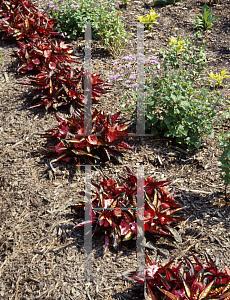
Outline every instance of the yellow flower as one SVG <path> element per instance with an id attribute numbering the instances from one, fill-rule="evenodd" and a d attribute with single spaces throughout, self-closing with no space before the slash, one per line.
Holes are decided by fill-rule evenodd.
<path id="1" fill-rule="evenodd" d="M 183 51 L 184 51 L 184 48 L 183 47 L 185 42 L 183 41 L 185 40 L 180 40 L 176 38 L 172 37 L 168 38 L 170 39 L 169 47 L 170 45 L 171 47 L 175 45 L 177 45 L 176 50 L 178 51 L 176 52 Z"/>
<path id="2" fill-rule="evenodd" d="M 219 73 L 214 74 L 213 72 L 207 72 L 210 77 L 210 81 L 213 83 L 214 83 L 219 86 L 223 85 L 222 84 L 223 79 L 229 77 L 230 77 L 230 75 L 225 75 L 226 73 L 226 71 L 221 71 L 221 74 Z"/>
<path id="3" fill-rule="evenodd" d="M 159 17 L 159 14 L 158 14 L 151 8 L 150 14 L 149 14 L 145 16 L 136 16 L 140 22 L 144 23 L 145 24 L 147 28 L 151 28 L 153 26 L 149 24 L 152 23 L 159 23 L 156 20 L 157 17 Z"/>

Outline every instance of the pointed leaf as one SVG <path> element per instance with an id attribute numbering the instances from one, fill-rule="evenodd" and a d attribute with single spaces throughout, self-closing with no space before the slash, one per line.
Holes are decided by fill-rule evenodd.
<path id="1" fill-rule="evenodd" d="M 209 292 L 210 292 L 215 281 L 214 279 L 212 282 L 208 284 L 208 285 L 201 293 L 198 299 L 198 300 L 202 300 L 203 299 L 207 296 L 208 296 Z"/>
<path id="2" fill-rule="evenodd" d="M 180 300 L 180 297 L 173 294 L 168 291 L 165 291 L 165 290 L 158 287 L 159 290 L 169 298 L 173 300 Z"/>
<path id="3" fill-rule="evenodd" d="M 165 225 L 165 229 L 166 227 L 171 233 L 172 234 L 176 241 L 182 243 L 182 241 L 181 237 L 175 228 L 173 228 L 167 225 Z"/>

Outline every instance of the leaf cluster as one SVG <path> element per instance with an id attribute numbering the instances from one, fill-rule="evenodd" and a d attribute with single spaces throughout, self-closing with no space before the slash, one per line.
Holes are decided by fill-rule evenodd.
<path id="1" fill-rule="evenodd" d="M 149 177 L 144 180 L 145 200 L 145 206 L 141 208 L 137 215 L 137 192 L 138 188 L 137 184 L 138 176 L 134 175 L 129 168 L 126 168 L 127 174 L 126 178 L 116 176 L 114 179 L 105 178 L 99 183 L 92 183 L 96 189 L 96 192 L 93 196 L 91 203 L 92 203 L 92 223 L 96 224 L 105 234 L 106 250 L 108 249 L 110 239 L 111 240 L 114 248 L 118 249 L 121 241 L 126 241 L 136 237 L 137 231 L 136 218 L 139 218 L 143 222 L 144 230 L 154 234 L 169 235 L 174 237 L 177 241 L 181 241 L 181 238 L 175 228 L 171 227 L 171 225 L 184 220 L 178 213 L 184 209 L 181 206 L 175 202 L 173 194 L 169 192 L 165 186 L 171 183 L 168 181 L 162 181 L 156 182 L 153 177 Z M 85 221 L 78 224 L 75 228 L 81 227 L 85 225 Z M 77 207 L 84 206 L 84 202 L 77 203 Z"/>
<path id="2" fill-rule="evenodd" d="M 53 40 L 42 37 L 34 40 L 33 42 L 26 43 L 26 44 L 19 41 L 17 42 L 20 49 L 13 56 L 18 58 L 18 62 L 17 73 L 25 73 L 29 71 L 36 70 L 43 71 L 56 69 L 57 64 L 66 62 L 73 63 L 78 63 L 76 60 L 76 56 L 72 54 L 73 50 L 67 45 L 62 41 Z"/>
<path id="3" fill-rule="evenodd" d="M 184 300 L 191 300 L 225 299 L 225 300 L 229 299 L 230 293 L 230 271 L 227 267 L 220 271 L 206 252 L 205 255 L 207 265 L 203 264 L 195 255 L 192 255 L 195 263 L 186 257 L 184 257 L 184 262 L 182 262 L 177 266 L 172 264 L 174 259 L 166 263 L 161 263 L 158 261 L 152 261 L 146 253 L 146 267 L 144 271 L 138 272 L 134 271 L 129 273 L 127 276 L 144 285 L 146 279 L 148 299 L 153 300 L 159 299 Z"/>
<path id="4" fill-rule="evenodd" d="M 211 84 L 213 85 L 222 86 L 222 83 L 223 79 L 230 77 L 230 75 L 226 75 L 226 71 L 221 71 L 221 73 L 218 73 L 218 72 L 214 74 L 213 72 L 207 72 L 210 77 Z"/>
<path id="5" fill-rule="evenodd" d="M 213 22 L 221 16 L 218 15 L 212 16 L 212 7 L 208 8 L 207 4 L 205 3 L 202 9 L 202 17 L 201 15 L 197 15 L 195 18 L 195 23 L 196 21 L 195 28 L 199 30 L 202 29 L 206 30 L 208 28 L 212 28 Z"/>
<path id="6" fill-rule="evenodd" d="M 119 162 L 122 162 L 122 155 L 119 149 L 131 149 L 133 148 L 122 140 L 126 135 L 126 131 L 129 127 L 129 123 L 123 123 L 119 120 L 120 112 L 113 115 L 106 115 L 102 112 L 99 112 L 95 109 L 92 115 L 92 126 L 90 134 L 85 135 L 84 119 L 84 115 L 81 110 L 77 111 L 75 110 L 71 116 L 66 119 L 56 114 L 56 117 L 59 122 L 58 126 L 54 129 L 48 130 L 43 134 L 35 135 L 40 137 L 47 138 L 47 143 L 52 143 L 52 145 L 43 147 L 56 157 L 51 163 L 63 160 L 69 162 L 72 157 L 79 168 L 84 163 L 93 165 L 99 162 L 106 157 L 109 160 L 113 158 Z"/>
<path id="7" fill-rule="evenodd" d="M 36 6 L 29 1 L 21 0 L 14 0 L 12 1 L 2 0 L 0 8 L 0 14 L 2 17 L 0 20 L 0 32 L 4 33 L 4 38 L 8 38 L 12 37 L 17 39 L 15 40 L 23 40 L 32 41 L 37 38 L 42 37 L 46 37 L 52 35 L 60 35 L 56 32 L 55 32 L 53 27 L 56 20 L 48 18 L 44 12 L 41 13 L 36 7 Z"/>
<path id="8" fill-rule="evenodd" d="M 63 105 L 73 104 L 74 108 L 79 108 L 83 109 L 83 105 L 86 104 L 87 100 L 84 95 L 84 88 L 85 74 L 84 70 L 72 69 L 71 67 L 59 64 L 54 66 L 52 65 L 51 69 L 40 73 L 35 77 L 29 77 L 32 81 L 23 83 L 24 85 L 28 85 L 34 87 L 33 91 L 29 94 L 32 98 L 32 101 L 36 101 L 40 100 L 34 107 L 38 107 L 44 105 L 47 110 L 51 107 L 55 109 Z M 101 95 L 109 91 L 104 89 L 100 85 L 110 85 L 105 83 L 100 79 L 100 75 L 91 74 L 91 78 L 90 78 L 92 89 L 92 93 L 93 103 L 97 103 L 97 101 Z"/>
<path id="9" fill-rule="evenodd" d="M 150 29 L 154 23 L 159 23 L 156 20 L 157 17 L 159 17 L 159 13 L 158 15 L 151 7 L 150 13 L 144 16 L 137 16 L 137 17 L 140 22 L 144 23 L 144 24 L 148 30 L 149 29 Z"/>

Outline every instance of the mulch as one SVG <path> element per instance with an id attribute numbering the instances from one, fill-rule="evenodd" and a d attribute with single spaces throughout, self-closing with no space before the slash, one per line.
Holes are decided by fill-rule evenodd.
<path id="1" fill-rule="evenodd" d="M 116 253 L 111 246 L 106 254 L 104 250 L 104 237 L 96 234 L 92 238 L 93 257 L 92 261 L 93 281 L 86 281 L 84 277 L 84 229 L 72 230 L 75 225 L 84 219 L 84 215 L 71 208 L 69 204 L 82 198 L 78 192 L 84 190 L 84 172 L 78 172 L 74 166 L 59 162 L 55 164 L 55 174 L 50 170 L 48 158 L 37 155 L 45 139 L 34 138 L 33 135 L 55 127 L 57 123 L 53 114 L 41 108 L 29 109 L 27 96 L 29 88 L 19 84 L 27 79 L 26 75 L 16 75 L 17 60 L 11 56 L 18 47 L 14 44 L 2 39 L 0 46 L 2 60 L 0 67 L 0 228 L 0 299 L 26 300 L 31 299 L 71 299 L 119 299 L 120 293 L 129 299 L 144 299 L 143 295 L 134 293 L 138 285 L 125 277 L 123 273 L 136 268 L 136 254 L 135 241 L 123 242 L 120 253 Z M 122 165 L 106 162 L 103 166 L 103 174 L 110 176 L 123 173 L 126 165 L 136 172 L 136 166 L 145 164 L 145 176 L 153 176 L 158 180 L 172 180 L 171 188 L 175 189 L 177 202 L 186 207 L 189 213 L 187 220 L 176 227 L 182 238 L 182 243 L 177 243 L 174 239 L 161 236 L 146 235 L 156 248 L 145 250 L 154 259 L 168 260 L 174 257 L 179 259 L 184 255 L 196 254 L 204 262 L 204 251 L 208 253 L 220 268 L 226 266 L 230 267 L 230 221 L 229 217 L 230 207 L 224 200 L 224 185 L 220 178 L 220 164 L 217 159 L 221 156 L 216 134 L 214 139 L 202 137 L 202 146 L 197 151 L 189 152 L 173 144 L 170 140 L 132 137 L 129 142 L 135 151 L 128 150 L 124 155 L 124 161 Z M 195 13 L 194 9 L 201 9 L 204 3 L 192 0 L 182 1 L 173 6 L 153 8 L 160 14 L 158 22 L 145 36 L 145 56 L 157 55 L 160 49 L 167 46 L 171 35 L 179 35 L 183 38 L 193 35 Z M 114 73 L 112 66 L 113 61 L 122 62 L 121 57 L 136 53 L 136 33 L 135 16 L 148 13 L 154 2 L 130 1 L 129 6 L 120 8 L 127 28 L 132 34 L 121 54 L 114 59 L 94 40 L 92 44 L 92 72 L 100 74 L 104 81 L 108 81 L 108 76 Z M 219 5 L 213 5 L 213 14 L 221 16 L 215 22 L 212 30 L 206 31 L 211 45 L 207 48 L 208 68 L 214 72 L 225 70 L 230 74 L 229 22 L 230 18 L 230 1 L 221 1 Z M 113 114 L 120 109 L 121 95 L 117 93 L 116 85 L 110 93 L 103 95 L 100 99 L 101 104 L 95 106 Z M 84 44 L 82 38 L 68 42 L 80 56 L 79 60 L 84 61 Z M 215 128 L 217 133 L 229 130 L 229 120 Z M 99 170 L 92 170 L 92 177 L 94 181 L 101 179 Z M 33 1 L 40 8 L 44 8 L 44 1 Z"/>

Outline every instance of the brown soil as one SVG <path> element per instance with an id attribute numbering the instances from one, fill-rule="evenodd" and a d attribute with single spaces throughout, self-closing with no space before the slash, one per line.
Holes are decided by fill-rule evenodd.
<path id="1" fill-rule="evenodd" d="M 82 197 L 77 193 L 84 189 L 84 173 L 77 172 L 74 167 L 63 163 L 55 163 L 56 174 L 49 169 L 49 160 L 35 155 L 45 140 L 32 137 L 36 133 L 41 133 L 56 126 L 56 120 L 52 113 L 46 113 L 42 108 L 30 109 L 26 98 L 28 88 L 18 83 L 26 80 L 26 76 L 17 75 L 15 58 L 10 57 L 18 47 L 6 41 L 1 41 L 2 60 L 0 72 L 0 185 L 1 212 L 0 227 L 0 299 L 61 299 L 118 299 L 121 293 L 129 299 L 134 299 L 135 284 L 122 275 L 129 270 L 135 270 L 136 262 L 135 241 L 123 243 L 118 255 L 110 246 L 108 253 L 104 253 L 104 239 L 99 235 L 93 236 L 93 266 L 94 282 L 86 282 L 84 278 L 84 229 L 72 230 L 73 226 L 82 220 L 68 205 Z M 219 176 L 220 166 L 218 159 L 222 151 L 217 147 L 216 139 L 203 138 L 201 148 L 193 152 L 187 152 L 168 141 L 145 137 L 142 140 L 133 137 L 129 142 L 135 148 L 135 152 L 127 151 L 124 155 L 124 165 L 116 165 L 109 162 L 104 165 L 103 172 L 109 175 L 123 172 L 125 166 L 130 166 L 135 172 L 135 165 L 145 164 L 145 175 L 155 176 L 157 180 L 173 180 L 171 187 L 176 189 L 176 198 L 181 205 L 186 206 L 189 213 L 188 219 L 177 227 L 182 237 L 182 243 L 177 243 L 172 239 L 159 236 L 148 236 L 157 249 L 146 249 L 153 258 L 158 257 L 163 260 L 177 256 L 195 254 L 204 261 L 204 250 L 210 255 L 220 268 L 224 266 L 230 267 L 230 259 L 229 206 L 224 200 L 224 185 Z M 184 38 L 193 35 L 195 9 L 200 9 L 204 3 L 183 0 L 174 6 L 169 6 L 154 9 L 160 14 L 159 22 L 145 37 L 145 55 L 157 55 L 160 49 L 167 46 L 169 37 L 176 33 Z M 211 44 L 208 48 L 207 53 L 209 68 L 215 72 L 225 70 L 230 74 L 229 22 L 230 16 L 230 1 L 220 1 L 220 5 L 213 5 L 213 14 L 222 16 L 214 23 L 213 30 L 207 32 Z M 148 13 L 153 2 L 131 1 L 128 6 L 121 9 L 128 30 L 134 33 L 120 57 L 136 53 L 136 24 L 129 25 L 135 20 L 135 16 Z M 112 74 L 112 67 L 108 68 L 115 60 L 99 47 L 97 42 L 93 42 L 92 53 L 93 72 L 102 74 L 102 79 L 107 80 L 107 76 Z M 119 110 L 120 99 L 115 90 L 101 98 L 101 105 L 106 112 L 115 112 Z M 79 54 L 83 55 L 83 44 L 80 39 L 70 43 Z M 229 123 L 225 122 L 222 126 L 217 126 L 217 132 L 229 130 Z M 92 170 L 92 176 L 94 180 L 101 178 L 99 171 Z M 40 8 L 44 8 L 44 1 L 34 1 Z M 141 294 L 138 299 L 145 298 Z"/>

